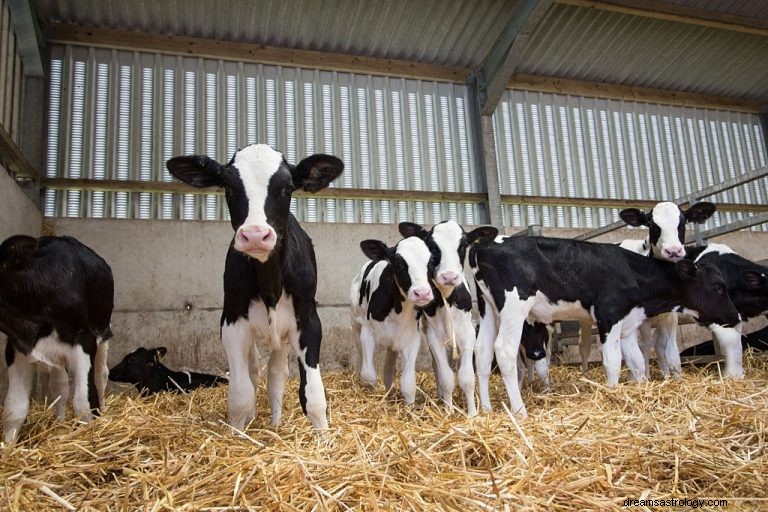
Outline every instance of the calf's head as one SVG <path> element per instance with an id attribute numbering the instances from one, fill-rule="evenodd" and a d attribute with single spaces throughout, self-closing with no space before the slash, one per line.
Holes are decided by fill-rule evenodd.
<path id="1" fill-rule="evenodd" d="M 392 267 L 396 284 L 409 301 L 420 307 L 426 306 L 435 299 L 429 282 L 434 276 L 434 266 L 431 253 L 424 241 L 417 237 L 410 237 L 402 240 L 394 247 L 388 247 L 384 242 L 377 240 L 363 240 L 360 245 L 363 252 L 368 258 L 374 261 L 387 261 Z"/>
<path id="2" fill-rule="evenodd" d="M 525 353 L 526 358 L 533 361 L 542 360 L 546 355 L 546 347 L 549 340 L 549 332 L 546 324 L 536 322 L 532 324 L 524 322 L 521 338 L 521 345 Z"/>
<path id="3" fill-rule="evenodd" d="M 125 356 L 116 366 L 109 370 L 109 379 L 118 382 L 137 384 L 148 382 L 151 380 L 152 374 L 157 372 L 157 368 L 161 365 L 160 360 L 167 352 L 167 347 L 160 347 L 149 349 L 142 347 Z"/>
<path id="4" fill-rule="evenodd" d="M 435 271 L 435 284 L 443 288 L 453 288 L 461 284 L 465 257 L 468 246 L 479 239 L 494 239 L 497 235 L 499 230 L 490 226 L 482 226 L 466 233 L 457 222 L 451 220 L 436 224 L 430 231 L 426 231 L 422 226 L 408 222 L 399 223 L 398 230 L 404 238 L 417 237 L 425 241 L 432 254 Z"/>
<path id="5" fill-rule="evenodd" d="M 205 155 L 181 156 L 170 159 L 166 164 L 170 173 L 183 182 L 198 187 L 224 187 L 232 225 L 236 232 L 234 243 L 235 249 L 262 262 L 267 261 L 284 234 L 290 213 L 289 209 L 292 192 L 297 189 L 315 192 L 328 186 L 343 170 L 343 162 L 334 156 L 319 154 L 309 156 L 294 166 L 287 163 L 282 154 L 264 144 L 252 144 L 236 152 L 228 164 L 224 165 Z"/>
<path id="6" fill-rule="evenodd" d="M 683 305 L 698 312 L 698 321 L 705 325 L 716 324 L 724 326 L 733 326 L 740 322 L 740 316 L 728 293 L 728 287 L 721 271 L 714 265 L 710 263 L 701 263 L 697 264 L 689 260 L 684 259 L 675 264 L 678 275 L 683 280 Z"/>
<path id="7" fill-rule="evenodd" d="M 660 202 L 650 212 L 645 213 L 636 208 L 627 208 L 620 212 L 621 219 L 629 225 L 634 227 L 645 226 L 649 228 L 649 240 L 653 256 L 659 259 L 675 262 L 684 258 L 685 226 L 687 222 L 698 223 L 703 223 L 716 211 L 716 205 L 708 202 L 700 202 L 683 211 L 679 206 L 671 202 Z"/>

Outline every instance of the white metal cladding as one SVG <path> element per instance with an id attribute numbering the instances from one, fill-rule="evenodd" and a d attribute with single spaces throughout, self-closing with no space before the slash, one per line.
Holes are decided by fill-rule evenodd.
<path id="1" fill-rule="evenodd" d="M 766 146 L 757 115 L 550 94 L 507 90 L 494 113 L 494 131 L 498 155 L 501 193 L 545 196 L 624 199 L 673 200 L 766 164 Z M 599 227 L 618 220 L 618 209 L 504 205 L 505 225 L 518 226 L 538 224 L 548 227 Z M 715 202 L 764 204 L 768 198 L 768 179 L 762 179 L 706 199 Z M 717 213 L 708 223 L 717 226 L 743 218 L 743 213 Z"/>
<path id="2" fill-rule="evenodd" d="M 171 181 L 164 163 L 174 155 L 203 153 L 226 163 L 237 149 L 253 142 L 266 142 L 284 153 L 287 160 L 293 163 L 314 152 L 334 153 L 345 161 L 345 171 L 333 187 L 460 192 L 476 192 L 469 139 L 466 86 L 186 57 L 69 46 L 52 47 L 50 109 L 46 177 L 57 177 L 152 181 Z M 46 192 L 45 215 L 62 216 L 218 220 L 228 218 L 223 196 L 79 191 L 55 192 Z M 481 210 L 479 205 L 405 201 L 310 199 L 293 200 L 292 209 L 300 221 L 392 223 L 407 220 L 428 224 L 451 218 L 466 224 L 474 224 Z"/>
<path id="3" fill-rule="evenodd" d="M 9 134 L 12 140 L 18 143 L 19 139 L 20 115 L 23 78 L 23 68 L 21 59 L 18 52 L 15 32 L 10 10 L 6 1 L 0 0 L 0 123 L 5 131 Z"/>

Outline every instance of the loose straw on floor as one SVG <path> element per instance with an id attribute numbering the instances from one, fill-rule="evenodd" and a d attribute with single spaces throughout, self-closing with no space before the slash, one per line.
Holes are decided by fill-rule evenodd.
<path id="1" fill-rule="evenodd" d="M 494 411 L 471 419 L 457 413 L 447 416 L 437 399 L 431 372 L 420 372 L 418 386 L 423 391 L 414 407 L 405 406 L 396 390 L 386 398 L 381 384 L 370 394 L 351 374 L 324 374 L 330 410 L 330 432 L 316 437 L 298 404 L 296 379 L 289 381 L 281 427 L 270 429 L 269 405 L 262 385 L 257 393 L 256 419 L 241 433 L 226 425 L 226 387 L 142 398 L 127 393 L 110 395 L 107 413 L 86 426 L 72 420 L 59 425 L 43 404 L 34 404 L 18 444 L 3 448 L 0 460 L 0 509 L 30 511 L 58 509 L 97 510 L 225 510 L 278 506 L 286 510 L 459 509 L 463 510 L 536 509 L 554 510 L 619 509 L 625 499 L 728 498 L 733 507 L 755 509 L 768 506 L 768 362 L 765 356 L 746 355 L 746 380 L 722 381 L 716 368 L 685 368 L 682 380 L 624 384 L 607 389 L 601 367 L 593 367 L 585 377 L 575 366 L 552 369 L 552 391 L 544 395 L 528 388 L 522 392 L 530 417 L 511 419 L 502 403 L 507 399 L 499 376 L 491 376 Z M 464 408 L 463 399 L 457 389 L 455 401 Z"/>

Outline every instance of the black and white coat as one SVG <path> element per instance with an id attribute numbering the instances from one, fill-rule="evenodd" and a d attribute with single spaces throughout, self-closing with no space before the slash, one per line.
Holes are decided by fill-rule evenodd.
<path id="1" fill-rule="evenodd" d="M 416 391 L 416 361 L 421 343 L 421 333 L 418 327 L 419 308 L 426 307 L 435 299 L 430 282 L 434 274 L 433 256 L 424 241 L 417 237 L 409 237 L 400 241 L 393 247 L 388 247 L 384 242 L 376 240 L 366 240 L 360 243 L 362 251 L 371 261 L 366 262 L 351 283 L 350 296 L 352 328 L 358 343 L 360 359 L 358 373 L 363 383 L 374 387 L 377 381 L 374 354 L 377 347 L 386 349 L 383 377 L 387 390 L 393 385 L 397 356 L 401 359 L 400 389 L 406 404 L 414 404 Z"/>
<path id="2" fill-rule="evenodd" d="M 470 249 L 470 265 L 488 306 L 494 308 L 499 318 L 498 328 L 481 321 L 476 350 L 480 399 L 482 408 L 490 409 L 487 384 L 491 360 L 495 353 L 513 411 L 525 415 L 526 409 L 521 399 L 517 376 L 517 360 L 523 326 L 527 320 L 549 324 L 557 320 L 585 320 L 597 323 L 602 345 L 604 367 L 609 386 L 618 384 L 621 366 L 621 339 L 636 336 L 638 326 L 644 319 L 663 312 L 684 309 L 703 323 L 736 324 L 740 318 L 726 291 L 722 276 L 716 267 L 703 263 L 697 267 L 692 261 L 684 260 L 674 264 L 638 255 L 612 244 L 602 244 L 541 237 L 508 237 L 500 244 L 492 244 L 483 249 Z"/>
<path id="3" fill-rule="evenodd" d="M 15 440 L 27 416 L 35 363 L 50 368 L 50 398 L 56 401 L 55 410 L 58 418 L 63 420 L 70 391 L 68 373 L 73 377 L 72 405 L 76 416 L 82 421 L 90 421 L 95 413 L 104 408 L 104 393 L 107 381 L 107 342 L 112 336 L 110 325 L 114 294 L 113 276 L 109 265 L 92 250 L 74 238 L 45 236 L 39 238 L 19 235 L 8 238 L 0 246 L 0 331 L 8 336 L 4 357 L 8 368 L 9 385 L 4 405 L 4 438 L 7 443 Z"/>
<path id="4" fill-rule="evenodd" d="M 741 317 L 742 323 L 732 327 L 713 324 L 709 326 L 725 360 L 725 376 L 733 378 L 743 378 L 742 330 L 747 320 L 761 315 L 768 311 L 768 268 L 740 256 L 727 245 L 713 243 L 704 247 L 689 249 L 686 254 L 696 262 L 715 265 L 723 274 L 729 294 Z"/>
<path id="5" fill-rule="evenodd" d="M 467 402 L 467 414 L 471 417 L 476 415 L 474 358 L 475 340 L 475 330 L 472 321 L 472 299 L 464 271 L 464 263 L 467 247 L 481 236 L 488 238 L 495 237 L 499 230 L 489 226 L 482 226 L 466 233 L 456 221 L 447 221 L 434 225 L 429 232 L 417 224 L 404 222 L 399 225 L 399 232 L 405 237 L 416 236 L 424 240 L 435 258 L 435 272 L 433 282 L 435 300 L 423 309 L 423 320 L 426 325 L 426 339 L 432 355 L 438 393 L 450 412 L 453 407 L 453 394 L 455 379 L 446 347 L 452 351 L 457 350 L 459 359 L 458 381 Z"/>
<path id="6" fill-rule="evenodd" d="M 297 189 L 314 192 L 324 188 L 343 171 L 343 163 L 336 157 L 320 154 L 307 157 L 295 166 L 289 164 L 279 152 L 264 144 L 254 144 L 237 151 L 229 163 L 223 165 L 206 156 L 183 156 L 170 159 L 166 165 L 173 176 L 193 186 L 202 187 L 224 187 L 232 225 L 235 233 L 226 256 L 224 275 L 224 303 L 221 321 L 221 336 L 230 368 L 230 382 L 228 392 L 228 422 L 241 431 L 255 415 L 254 387 L 258 379 L 258 348 L 271 351 L 268 367 L 267 385 L 273 425 L 279 425 L 282 412 L 282 400 L 288 375 L 288 354 L 291 349 L 298 359 L 300 379 L 299 397 L 302 408 L 316 430 L 327 429 L 327 405 L 319 365 L 322 330 L 316 307 L 317 268 L 312 241 L 289 210 L 292 192 Z"/>
<path id="7" fill-rule="evenodd" d="M 716 211 L 716 205 L 708 202 L 697 203 L 684 210 L 674 203 L 665 201 L 659 203 L 647 213 L 635 208 L 628 208 L 621 211 L 619 216 L 629 225 L 635 227 L 647 227 L 649 232 L 645 239 L 630 239 L 622 241 L 619 246 L 635 253 L 664 261 L 675 262 L 685 258 L 685 226 L 689 223 L 704 223 Z M 681 365 L 676 339 L 676 329 L 678 324 L 677 313 L 664 313 L 644 321 L 640 326 L 637 339 L 642 359 L 637 358 L 637 351 L 632 347 L 621 346 L 623 354 L 633 380 L 643 380 L 650 375 L 649 360 L 652 348 L 655 347 L 657 362 L 663 374 L 677 378 L 681 375 Z M 580 351 L 583 370 L 587 371 L 591 342 L 591 322 L 581 322 Z"/>

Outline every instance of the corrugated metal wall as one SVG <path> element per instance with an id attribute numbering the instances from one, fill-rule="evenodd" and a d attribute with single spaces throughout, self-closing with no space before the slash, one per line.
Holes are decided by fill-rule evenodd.
<path id="1" fill-rule="evenodd" d="M 493 116 L 498 155 L 501 193 L 563 197 L 673 200 L 767 164 L 765 142 L 757 115 L 558 95 L 507 90 Z M 507 205 L 504 209 L 505 223 L 512 226 L 538 224 L 548 227 L 600 227 L 618 219 L 618 210 L 611 209 Z M 768 179 L 762 179 L 710 198 L 714 202 L 764 204 L 768 197 Z M 742 214 L 727 213 L 717 215 L 709 222 L 715 226 L 742 218 Z"/>
<path id="2" fill-rule="evenodd" d="M 15 32 L 11 16 L 11 12 L 6 1 L 2 0 L 0 4 L 0 123 L 5 131 L 9 134 L 12 140 L 18 144 L 19 140 L 20 116 L 23 81 L 23 68 L 21 59 L 18 52 Z"/>
<path id="3" fill-rule="evenodd" d="M 466 87 L 458 85 L 184 57 L 69 46 L 52 47 L 49 140 L 45 175 L 55 177 L 150 181 L 171 181 L 163 163 L 174 155 L 204 153 L 226 162 L 237 149 L 251 142 L 267 142 L 283 152 L 291 163 L 313 152 L 328 152 L 343 158 L 347 170 L 333 186 L 340 188 L 475 192 L 476 180 L 468 123 Z M 765 143 L 756 115 L 506 90 L 494 115 L 501 193 L 531 196 L 671 200 L 766 164 Z M 228 217 L 222 196 L 47 190 L 45 214 L 52 216 L 222 220 Z M 405 220 L 428 224 L 451 218 L 465 224 L 486 222 L 479 204 L 338 199 L 299 199 L 292 206 L 300 221 L 393 223 Z M 509 226 L 598 227 L 617 219 L 618 210 L 507 205 L 504 222 Z M 766 179 L 715 196 L 714 201 L 753 204 L 766 202 Z M 726 212 L 710 221 L 716 226 L 742 216 Z"/>
<path id="4" fill-rule="evenodd" d="M 58 45 L 52 49 L 49 142 L 45 176 L 58 177 L 153 181 L 171 181 L 164 164 L 169 157 L 181 154 L 205 153 L 225 163 L 240 146 L 263 141 L 282 151 L 291 163 L 313 152 L 332 153 L 344 159 L 346 170 L 333 186 L 345 188 L 475 192 L 466 106 L 467 89 L 458 85 L 202 59 Z M 45 213 L 49 216 L 185 219 L 224 219 L 228 217 L 223 197 L 119 192 L 47 191 Z M 300 221 L 392 223 L 407 220 L 428 224 L 450 218 L 472 225 L 479 214 L 480 205 L 369 200 L 295 199 L 293 209 Z"/>

